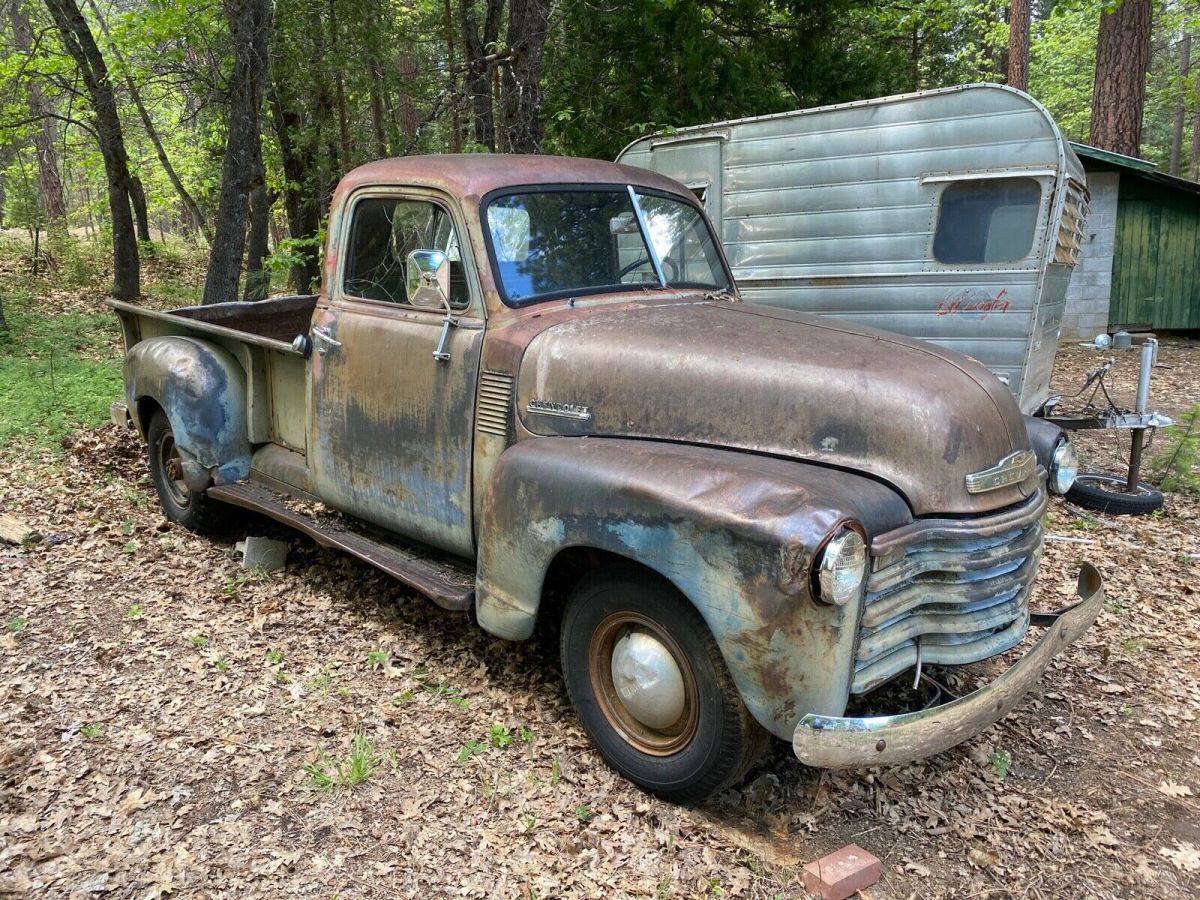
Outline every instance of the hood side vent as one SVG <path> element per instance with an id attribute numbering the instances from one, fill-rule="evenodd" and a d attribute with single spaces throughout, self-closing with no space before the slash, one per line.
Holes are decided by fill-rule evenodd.
<path id="1" fill-rule="evenodd" d="M 480 378 L 476 420 L 477 428 L 480 432 L 507 438 L 509 432 L 509 413 L 513 406 L 514 376 L 509 373 L 491 370 L 484 370 Z"/>

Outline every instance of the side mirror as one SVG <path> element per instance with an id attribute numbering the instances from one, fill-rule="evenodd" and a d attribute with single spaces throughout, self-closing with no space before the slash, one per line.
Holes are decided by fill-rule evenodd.
<path id="1" fill-rule="evenodd" d="M 406 284 L 409 304 L 417 308 L 450 310 L 449 296 L 449 259 L 444 251 L 432 250 L 415 250 L 409 253 L 406 263 Z"/>

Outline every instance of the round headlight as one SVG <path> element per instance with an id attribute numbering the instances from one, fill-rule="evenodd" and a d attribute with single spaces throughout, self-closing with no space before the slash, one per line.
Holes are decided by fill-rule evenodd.
<path id="1" fill-rule="evenodd" d="M 820 600 L 835 605 L 845 605 L 857 596 L 866 574 L 867 564 L 866 546 L 862 537 L 853 530 L 845 529 L 834 536 L 824 547 L 817 568 L 817 578 Z"/>
<path id="2" fill-rule="evenodd" d="M 1052 491 L 1060 495 L 1065 495 L 1071 488 L 1077 476 L 1079 469 L 1079 461 L 1074 447 L 1068 439 L 1064 439 L 1056 446 L 1051 462 L 1049 476 L 1049 486 Z"/>

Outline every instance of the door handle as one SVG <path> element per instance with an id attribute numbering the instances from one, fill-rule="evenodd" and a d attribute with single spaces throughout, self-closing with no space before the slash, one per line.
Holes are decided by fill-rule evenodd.
<path id="1" fill-rule="evenodd" d="M 452 326 L 457 327 L 460 323 L 460 319 L 451 315 L 448 310 L 442 320 L 442 326 L 437 345 L 433 353 L 433 358 L 439 362 L 446 362 L 450 360 L 451 356 L 446 347 L 449 335 L 449 330 Z"/>
<path id="2" fill-rule="evenodd" d="M 315 347 L 318 353 L 322 354 L 326 353 L 328 349 L 340 347 L 341 342 L 333 338 L 329 332 L 318 326 L 311 327 L 311 334 L 314 340 Z"/>

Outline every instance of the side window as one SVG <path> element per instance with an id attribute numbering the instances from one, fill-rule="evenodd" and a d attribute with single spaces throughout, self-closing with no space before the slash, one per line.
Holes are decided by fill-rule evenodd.
<path id="1" fill-rule="evenodd" d="M 409 254 L 416 250 L 439 250 L 447 254 L 449 265 L 450 302 L 452 307 L 462 310 L 469 305 L 469 290 L 452 219 L 442 207 L 432 201 L 369 197 L 358 201 L 353 209 L 343 281 L 343 292 L 350 296 L 401 304 L 408 304 L 406 271 Z"/>
<path id="2" fill-rule="evenodd" d="M 949 183 L 942 192 L 933 248 L 934 257 L 944 264 L 977 264 L 1014 262 L 1027 256 L 1032 246 L 1037 224 L 1041 195 L 1041 184 L 1033 178 L 1000 178 Z"/>

